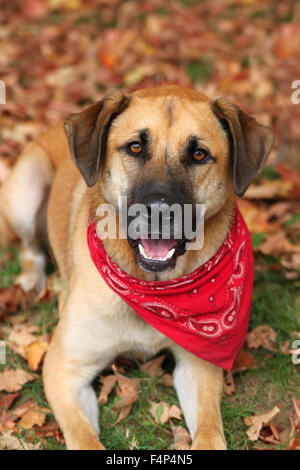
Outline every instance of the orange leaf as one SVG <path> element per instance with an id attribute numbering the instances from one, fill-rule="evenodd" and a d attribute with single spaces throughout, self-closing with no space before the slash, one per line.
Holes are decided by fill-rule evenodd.
<path id="1" fill-rule="evenodd" d="M 28 362 L 28 366 L 30 370 L 36 371 L 38 368 L 44 356 L 48 349 L 49 345 L 48 343 L 39 339 L 37 339 L 37 340 L 31 343 L 27 346 L 25 348 L 25 357 Z"/>

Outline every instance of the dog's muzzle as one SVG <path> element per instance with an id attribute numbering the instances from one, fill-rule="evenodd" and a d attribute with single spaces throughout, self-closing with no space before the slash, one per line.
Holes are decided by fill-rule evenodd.
<path id="1" fill-rule="evenodd" d="M 140 196 L 138 204 L 133 204 L 128 210 L 128 225 L 127 236 L 129 244 L 136 252 L 136 262 L 139 267 L 148 272 L 160 272 L 171 269 L 175 266 L 177 256 L 182 255 L 185 251 L 185 244 L 186 240 L 183 235 L 184 209 L 182 194 L 178 197 L 172 195 L 171 191 L 153 191 Z"/>

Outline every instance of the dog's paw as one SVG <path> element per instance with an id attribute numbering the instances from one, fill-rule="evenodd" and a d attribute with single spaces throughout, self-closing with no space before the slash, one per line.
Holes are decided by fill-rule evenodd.
<path id="1" fill-rule="evenodd" d="M 42 272 L 23 272 L 16 278 L 15 283 L 21 286 L 25 292 L 30 292 L 28 291 L 34 290 L 38 293 L 39 293 L 45 288 L 47 279 L 45 274 Z"/>
<path id="2" fill-rule="evenodd" d="M 227 449 L 227 445 L 224 437 L 222 433 L 218 432 L 211 434 L 205 434 L 205 432 L 201 433 L 197 433 L 193 441 L 191 448 L 193 450 L 225 450 Z"/>

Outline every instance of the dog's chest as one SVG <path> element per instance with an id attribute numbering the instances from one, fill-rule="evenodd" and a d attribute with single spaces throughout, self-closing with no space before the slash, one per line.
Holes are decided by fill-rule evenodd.
<path id="1" fill-rule="evenodd" d="M 107 329 L 115 332 L 116 345 L 120 354 L 128 351 L 135 352 L 139 354 L 151 355 L 155 354 L 162 349 L 170 346 L 174 343 L 168 338 L 145 321 L 121 298 L 118 296 L 114 296 L 114 313 L 108 321 Z"/>

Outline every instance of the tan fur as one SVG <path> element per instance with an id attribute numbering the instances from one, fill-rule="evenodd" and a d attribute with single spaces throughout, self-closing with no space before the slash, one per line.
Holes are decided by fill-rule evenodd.
<path id="1" fill-rule="evenodd" d="M 163 348 L 169 348 L 175 356 L 176 364 L 174 375 L 175 386 L 193 439 L 193 449 L 226 449 L 220 410 L 223 378 L 222 370 L 188 353 L 145 322 L 107 286 L 91 260 L 86 241 L 87 224 L 90 216 L 97 221 L 96 210 L 101 203 L 108 202 L 118 206 L 118 197 L 135 181 L 141 182 L 146 175 L 165 182 L 167 166 L 178 175 L 186 185 L 193 188 L 194 198 L 199 202 L 206 202 L 205 243 L 201 250 L 187 252 L 177 260 L 175 269 L 156 275 L 142 271 L 135 263 L 133 251 L 125 239 L 104 240 L 105 248 L 110 257 L 126 272 L 142 279 L 168 279 L 187 274 L 215 254 L 228 233 L 234 211 L 234 198 L 229 160 L 229 146 L 226 134 L 213 111 L 210 100 L 198 92 L 177 87 L 140 90 L 129 97 L 130 102 L 113 121 L 109 132 L 106 153 L 97 183 L 88 188 L 80 173 L 71 160 L 67 140 L 61 123 L 29 146 L 21 156 L 15 168 L 2 189 L 0 197 L 1 219 L 0 235 L 11 241 L 16 235 L 27 249 L 36 250 L 38 231 L 31 232 L 31 239 L 24 237 L 18 217 L 25 189 L 35 176 L 36 184 L 32 191 L 33 195 L 51 186 L 47 212 L 48 234 L 52 251 L 57 262 L 66 287 L 59 301 L 60 320 L 44 363 L 43 375 L 46 395 L 64 435 L 69 449 L 104 449 L 98 438 L 98 404 L 90 384 L 97 373 L 118 355 L 129 351 L 149 357 Z M 217 158 L 216 164 L 210 164 L 185 171 L 181 165 L 179 150 L 190 133 L 200 136 L 204 144 Z M 136 162 L 120 153 L 117 148 L 129 139 L 135 139 L 137 128 L 150 127 L 153 138 L 151 142 L 152 157 L 140 171 Z M 67 135 L 74 140 L 85 131 L 85 124 L 94 129 L 93 121 L 95 113 L 104 113 L 106 122 L 121 98 L 119 94 L 100 106 L 96 105 L 89 115 L 88 109 L 81 118 L 78 114 L 68 121 Z M 23 284 L 26 288 L 26 273 L 35 267 L 40 275 L 40 267 L 33 255 L 31 260 L 24 260 Z M 36 224 L 42 200 L 36 207 Z M 95 138 L 92 151 L 98 151 Z M 5 201 L 11 210 L 4 209 Z M 30 177 L 25 173 L 30 169 Z"/>

